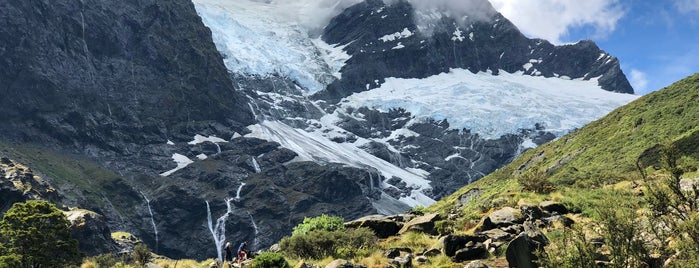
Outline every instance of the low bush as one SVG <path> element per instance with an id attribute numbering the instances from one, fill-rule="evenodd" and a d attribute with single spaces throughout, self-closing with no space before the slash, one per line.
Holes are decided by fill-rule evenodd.
<path id="1" fill-rule="evenodd" d="M 252 263 L 252 268 L 285 268 L 289 267 L 289 263 L 285 259 L 282 254 L 273 252 L 265 252 L 260 254 L 255 257 Z"/>
<path id="2" fill-rule="evenodd" d="M 282 250 L 286 255 L 305 259 L 321 259 L 330 256 L 340 258 L 353 258 L 357 256 L 364 256 L 370 254 L 370 249 L 374 246 L 377 239 L 371 230 L 364 228 L 357 229 L 337 230 L 333 231 L 321 230 L 314 230 L 304 234 L 298 234 L 283 238 L 280 242 L 280 246 Z"/>
<path id="3" fill-rule="evenodd" d="M 344 219 L 341 217 L 322 214 L 321 216 L 310 218 L 306 217 L 302 223 L 294 227 L 293 231 L 292 236 L 306 234 L 312 231 L 317 230 L 331 231 L 342 230 L 344 229 Z"/>

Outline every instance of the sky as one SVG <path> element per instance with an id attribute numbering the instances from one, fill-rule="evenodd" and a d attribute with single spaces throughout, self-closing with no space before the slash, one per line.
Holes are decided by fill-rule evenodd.
<path id="1" fill-rule="evenodd" d="M 584 39 L 594 40 L 601 49 L 619 58 L 623 70 L 637 94 L 645 94 L 660 89 L 699 71 L 699 0 L 519 0 L 490 0 L 494 7 L 517 26 L 526 36 L 546 39 L 556 44 L 574 43 Z"/>

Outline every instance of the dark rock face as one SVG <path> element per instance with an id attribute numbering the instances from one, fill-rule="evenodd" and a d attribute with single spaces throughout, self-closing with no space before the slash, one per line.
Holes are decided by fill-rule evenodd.
<path id="1" fill-rule="evenodd" d="M 342 79 L 331 84 L 326 91 L 320 93 L 316 96 L 322 99 L 337 100 L 350 94 L 379 86 L 387 77 L 408 78 L 422 78 L 448 71 L 452 68 L 461 68 L 476 72 L 490 70 L 496 74 L 500 70 L 511 72 L 521 71 L 526 74 L 549 77 L 558 76 L 589 79 L 601 76 L 599 83 L 606 90 L 633 94 L 633 90 L 620 68 L 618 60 L 602 51 L 591 41 L 582 41 L 573 45 L 555 46 L 544 40 L 527 38 L 508 20 L 483 1 L 490 11 L 480 16 L 471 16 L 462 22 L 446 16 L 432 21 L 430 26 L 416 24 L 416 13 L 408 1 L 399 1 L 388 5 L 378 0 L 369 0 L 349 8 L 332 20 L 323 33 L 323 38 L 327 43 L 347 45 L 345 49 L 352 57 L 342 71 Z M 407 33 L 391 40 L 381 38 L 395 33 Z"/>
<path id="2" fill-rule="evenodd" d="M 153 0 L 121 1 L 90 0 L 86 1 L 11 1 L 0 2 L 0 65 L 4 67 L 0 72 L 0 133 L 16 140 L 38 140 L 38 136 L 80 147 L 92 146 L 120 152 L 128 149 L 122 142 L 146 143 L 161 142 L 169 137 L 175 125 L 201 121 L 216 121 L 238 129 L 252 120 L 251 114 L 244 105 L 241 95 L 234 90 L 221 59 L 212 42 L 210 32 L 201 22 L 190 1 L 179 0 L 166 2 Z"/>
<path id="3" fill-rule="evenodd" d="M 84 210 L 73 209 L 69 211 L 64 212 L 71 223 L 71 236 L 77 239 L 79 242 L 80 251 L 85 253 L 90 256 L 114 252 L 116 251 L 117 246 L 111 236 L 111 233 L 103 216 L 93 212 Z"/>

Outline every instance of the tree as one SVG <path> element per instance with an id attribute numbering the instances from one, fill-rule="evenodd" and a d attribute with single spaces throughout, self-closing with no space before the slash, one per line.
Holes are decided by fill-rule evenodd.
<path id="1" fill-rule="evenodd" d="M 46 201 L 38 200 L 31 200 L 24 203 L 15 203 L 5 214 L 0 222 L 0 244 L 4 244 L 3 258 L 0 258 L 0 267 L 64 267 L 72 265 L 78 265 L 81 261 L 82 256 L 78 248 L 78 242 L 70 236 L 71 231 L 69 222 L 65 215 L 52 204 Z"/>
<path id="2" fill-rule="evenodd" d="M 143 243 L 142 243 L 135 246 L 132 253 L 132 257 L 136 263 L 142 265 L 140 266 L 145 266 L 146 264 L 152 260 L 152 254 L 149 248 Z"/>

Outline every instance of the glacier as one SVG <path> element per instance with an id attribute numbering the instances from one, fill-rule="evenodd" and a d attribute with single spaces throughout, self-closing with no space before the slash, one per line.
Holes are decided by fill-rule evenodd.
<path id="1" fill-rule="evenodd" d="M 204 24 L 211 29 L 214 43 L 223 57 L 224 63 L 230 72 L 242 74 L 265 76 L 276 75 L 289 78 L 306 90 L 309 95 L 323 89 L 338 77 L 340 70 L 349 56 L 340 47 L 325 43 L 318 38 L 313 38 L 303 21 L 295 21 L 292 17 L 305 14 L 286 14 L 277 4 L 246 0 L 225 1 L 221 0 L 194 0 L 195 7 Z M 298 7 L 293 7 L 299 10 L 304 10 Z"/>
<path id="2" fill-rule="evenodd" d="M 615 93 L 603 90 L 596 79 L 585 81 L 561 76 L 549 78 L 526 75 L 522 72 L 510 73 L 500 70 L 495 75 L 492 71 L 475 73 L 462 69 L 452 69 L 448 72 L 420 79 L 400 78 L 388 78 L 381 84 L 376 80 L 377 88 L 371 89 L 372 85 L 365 85 L 367 91 L 356 93 L 342 99 L 333 113 L 327 114 L 317 103 L 274 92 L 255 91 L 275 109 L 283 110 L 283 102 L 307 101 L 303 106 L 314 107 L 322 114 L 321 118 L 268 118 L 251 97 L 249 105 L 259 123 L 247 127 L 251 132 L 243 136 L 276 142 L 299 155 L 294 161 L 312 161 L 326 163 L 339 163 L 377 173 L 388 179 L 396 177 L 402 180 L 411 190 L 409 195 L 396 199 L 383 193 L 380 199 L 372 201 L 378 212 L 386 214 L 401 212 L 407 206 L 427 206 L 436 202 L 426 194 L 430 192 L 429 172 L 420 169 L 405 167 L 400 163 L 391 163 L 375 156 L 362 149 L 370 142 L 382 143 L 392 153 L 399 155 L 401 151 L 390 144 L 394 139 L 419 135 L 406 127 L 394 131 L 386 138 L 358 138 L 354 141 L 334 142 L 346 136 L 347 131 L 338 126 L 340 112 L 367 106 L 383 112 L 400 107 L 412 115 L 411 122 L 416 123 L 427 119 L 447 120 L 451 129 L 468 130 L 484 139 L 496 139 L 507 134 L 517 134 L 526 129 L 538 129 L 552 133 L 558 137 L 601 117 L 616 108 L 636 99 L 637 95 Z M 323 42 L 321 38 L 313 35 L 307 19 L 328 19 L 313 17 L 309 0 L 292 2 L 243 0 L 192 0 L 206 27 L 211 29 L 214 43 L 222 55 L 225 65 L 231 73 L 250 76 L 277 76 L 290 79 L 305 97 L 318 92 L 337 79 L 342 79 L 341 69 L 351 57 L 344 51 L 345 47 Z M 403 48 L 399 40 L 417 34 L 406 28 L 379 38 L 379 42 L 396 41 L 395 49 Z M 418 12 L 418 20 L 440 17 L 440 12 Z M 214 137 L 196 136 L 192 142 L 226 142 Z M 317 127 L 302 129 L 291 125 L 286 121 L 303 121 Z M 453 34 L 454 41 L 464 41 L 467 32 L 458 29 Z M 524 138 L 521 149 L 533 148 L 537 146 L 530 138 Z M 534 59 L 522 68 L 530 70 L 538 60 Z M 170 174 L 186 163 L 173 157 L 178 164 L 178 168 L 163 174 Z M 336 5 L 345 5 L 359 0 L 335 1 Z M 387 182 L 380 182 L 378 187 L 391 187 Z M 326 10 L 338 10 L 331 3 Z M 460 157 L 452 154 L 445 161 Z M 344 113 L 340 116 L 352 117 L 352 113 Z M 469 38 L 473 41 L 473 32 L 468 32 Z M 328 0 L 315 2 L 329 4 Z"/>
<path id="3" fill-rule="evenodd" d="M 463 69 L 453 69 L 449 72 L 422 79 L 409 79 L 389 78 L 378 88 L 351 95 L 341 101 L 343 107 L 369 107 L 384 111 L 394 108 L 403 108 L 417 118 L 447 119 L 453 129 L 467 129 L 487 139 L 495 139 L 506 134 L 518 133 L 522 129 L 533 129 L 538 124 L 543 126 L 544 130 L 552 133 L 559 137 L 607 114 L 613 110 L 636 99 L 638 95 L 615 93 L 604 90 L 598 85 L 597 78 L 586 81 L 581 79 L 551 78 L 539 77 L 501 71 L 496 76 L 489 72 L 474 73 Z"/>

